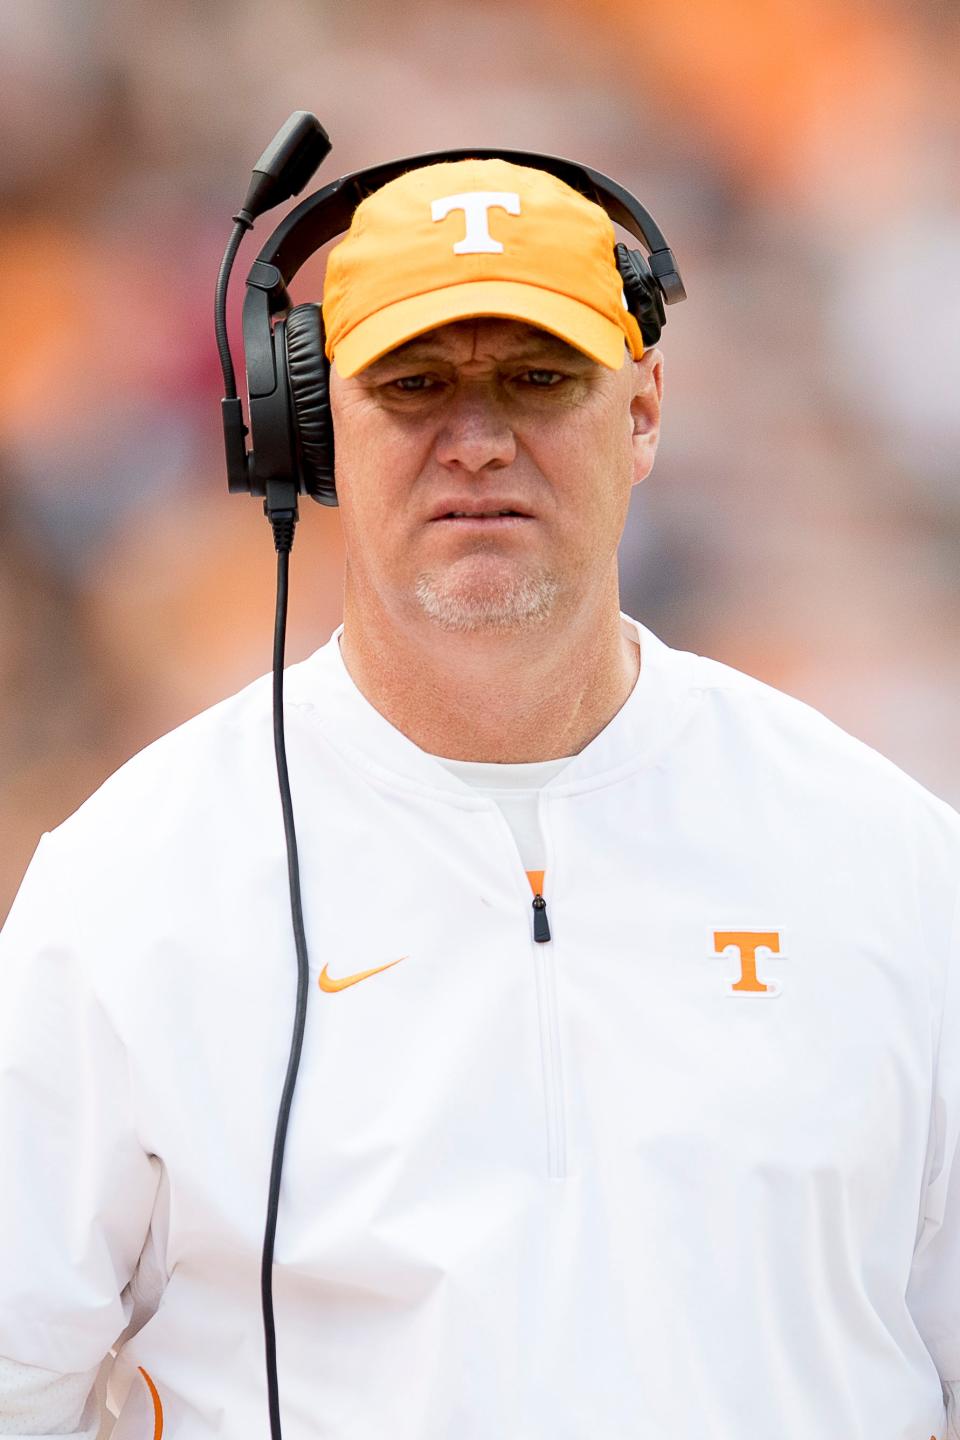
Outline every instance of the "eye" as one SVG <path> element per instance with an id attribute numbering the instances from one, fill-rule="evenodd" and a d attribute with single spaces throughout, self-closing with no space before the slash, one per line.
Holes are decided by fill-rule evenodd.
<path id="1" fill-rule="evenodd" d="M 566 378 L 562 373 L 547 369 L 537 368 L 523 372 L 520 378 L 530 384 L 535 388 L 545 389 L 554 387 Z"/>
<path id="2" fill-rule="evenodd" d="M 399 377 L 392 381 L 387 387 L 405 393 L 421 393 L 431 388 L 434 382 L 432 377 L 427 374 L 414 374 Z"/>

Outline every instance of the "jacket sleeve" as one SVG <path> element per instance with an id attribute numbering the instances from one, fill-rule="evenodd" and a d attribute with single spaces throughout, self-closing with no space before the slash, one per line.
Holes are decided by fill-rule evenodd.
<path id="1" fill-rule="evenodd" d="M 131 1111 L 126 1053 L 96 986 L 98 947 L 110 943 L 97 916 L 108 914 L 109 876 L 98 876 L 99 899 L 93 903 L 79 873 L 95 869 L 88 856 L 79 858 L 53 836 L 42 837 L 0 939 L 0 1357 L 65 1375 L 98 1368 L 123 1330 L 134 1305 L 127 1287 L 147 1238 L 161 1164 L 138 1141 Z"/>
<path id="2" fill-rule="evenodd" d="M 75 1374 L 62 1374 L 0 1358 L 0 1435 L 18 1440 L 38 1436 L 52 1437 L 56 1440 L 96 1440 L 101 1430 L 101 1408 L 96 1390 L 97 1370 L 93 1369 Z"/>
<path id="3" fill-rule="evenodd" d="M 943 1386 L 951 1421 L 950 1435 L 960 1440 L 960 899 L 958 895 L 942 990 L 943 1000 L 936 1057 L 931 1126 L 933 1156 L 927 1178 L 920 1226 L 907 1293 L 908 1305 L 916 1325 L 936 1365 Z"/>

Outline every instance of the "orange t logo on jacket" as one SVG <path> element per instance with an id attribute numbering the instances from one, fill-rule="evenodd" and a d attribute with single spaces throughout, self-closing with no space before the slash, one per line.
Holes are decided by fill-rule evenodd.
<path id="1" fill-rule="evenodd" d="M 721 958 L 726 950 L 732 947 L 736 949 L 740 958 L 740 975 L 736 982 L 729 983 L 728 994 L 777 995 L 781 989 L 774 980 L 760 981 L 757 972 L 757 950 L 763 949 L 774 955 L 780 955 L 780 932 L 714 932 L 713 937 L 717 958 Z"/>

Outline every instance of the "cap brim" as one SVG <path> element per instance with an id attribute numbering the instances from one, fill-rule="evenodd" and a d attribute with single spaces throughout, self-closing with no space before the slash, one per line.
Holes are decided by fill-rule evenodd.
<path id="1" fill-rule="evenodd" d="M 487 280 L 462 283 L 401 300 L 364 319 L 336 343 L 333 354 L 338 372 L 347 379 L 402 344 L 434 328 L 458 320 L 486 316 L 513 319 L 530 324 L 555 335 L 613 371 L 623 367 L 627 339 L 624 329 L 597 311 L 570 296 L 520 282 Z"/>

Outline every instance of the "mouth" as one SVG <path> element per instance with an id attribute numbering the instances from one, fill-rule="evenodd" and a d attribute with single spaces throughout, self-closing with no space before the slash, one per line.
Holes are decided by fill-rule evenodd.
<path id="1" fill-rule="evenodd" d="M 475 514 L 455 513 L 435 518 L 442 523 L 491 524 L 528 520 L 532 517 L 513 512 L 496 512 L 491 514 Z"/>
<path id="2" fill-rule="evenodd" d="M 453 509 L 435 514 L 430 522 L 466 528 L 500 529 L 509 528 L 533 519 L 532 515 L 511 507 L 490 507 L 485 509 L 473 509 L 467 510 Z"/>

